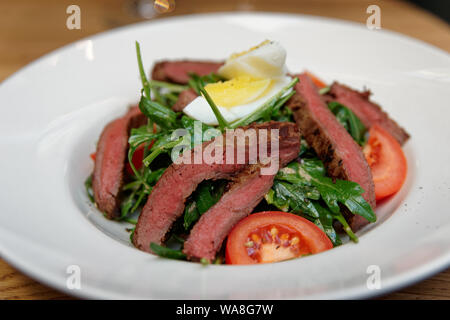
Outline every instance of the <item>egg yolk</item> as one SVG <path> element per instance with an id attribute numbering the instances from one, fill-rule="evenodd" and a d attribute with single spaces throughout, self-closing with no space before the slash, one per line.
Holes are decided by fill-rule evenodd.
<path id="1" fill-rule="evenodd" d="M 211 97 L 215 104 L 222 107 L 229 108 L 239 105 L 242 105 L 254 101 L 268 92 L 272 83 L 272 79 L 254 79 L 247 76 L 243 76 L 222 82 L 212 83 L 205 86 L 205 89 Z"/>

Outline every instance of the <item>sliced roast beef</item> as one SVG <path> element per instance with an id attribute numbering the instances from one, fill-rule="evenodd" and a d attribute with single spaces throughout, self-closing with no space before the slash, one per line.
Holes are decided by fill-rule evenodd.
<path id="1" fill-rule="evenodd" d="M 174 163 L 168 167 L 153 189 L 140 215 L 133 238 L 133 242 L 136 247 L 144 251 L 150 252 L 150 242 L 162 243 L 175 220 L 181 216 L 184 210 L 186 200 L 203 180 L 214 179 L 231 179 L 247 167 L 249 163 L 256 163 L 258 159 L 258 144 L 255 152 L 253 152 L 255 146 L 251 145 L 248 139 L 244 140 L 245 146 L 237 148 L 238 143 L 228 144 L 225 133 L 221 139 L 217 138 L 196 147 L 186 155 L 191 159 L 191 164 L 185 163 Z M 249 133 L 248 129 L 256 129 L 258 138 L 262 135 L 261 130 L 270 129 L 278 129 L 279 135 L 277 141 L 279 141 L 279 158 L 297 157 L 299 146 L 299 133 L 294 123 L 269 122 L 261 124 L 255 124 L 242 128 L 241 133 Z M 206 161 L 203 156 L 200 162 L 193 162 L 200 153 L 205 154 L 209 149 L 218 161 Z M 267 142 L 268 157 L 272 155 L 270 130 Z M 239 155 L 243 155 L 243 162 L 238 159 Z"/>
<path id="2" fill-rule="evenodd" d="M 191 259 L 197 260 L 203 258 L 210 261 L 214 259 L 217 252 L 221 247 L 224 240 L 234 226 L 242 219 L 249 215 L 262 199 L 272 186 L 275 174 L 265 175 L 261 174 L 262 165 L 256 164 L 248 167 L 237 176 L 230 184 L 228 190 L 217 203 L 201 216 L 200 220 L 194 225 L 189 237 L 184 245 L 184 253 Z M 290 146 L 284 150 L 280 150 L 280 167 L 284 167 L 288 163 L 296 158 L 300 150 L 299 135 L 296 139 L 297 143 Z"/>
<path id="3" fill-rule="evenodd" d="M 274 179 L 274 175 L 260 175 L 260 165 L 251 165 L 237 176 L 234 181 L 230 183 L 228 191 L 223 195 L 219 202 L 202 215 L 200 219 L 194 226 L 189 237 L 185 243 L 183 252 L 192 260 L 206 259 L 210 261 L 214 259 L 224 240 L 235 224 L 251 213 L 271 187 Z"/>
<path id="4" fill-rule="evenodd" d="M 387 113 L 383 111 L 381 107 L 369 99 L 370 95 L 370 91 L 360 92 L 335 82 L 332 85 L 330 89 L 329 95 L 331 99 L 337 101 L 352 110 L 358 118 L 362 121 L 365 126 L 369 128 L 374 124 L 378 124 L 390 133 L 400 144 L 404 144 L 409 138 L 409 134 L 393 120 L 389 117 Z"/>
<path id="5" fill-rule="evenodd" d="M 190 103 L 196 98 L 197 98 L 197 93 L 192 89 L 186 89 L 180 93 L 178 99 L 172 107 L 172 108 L 175 112 L 179 112 L 181 111 Z"/>
<path id="6" fill-rule="evenodd" d="M 289 106 L 294 112 L 294 117 L 304 137 L 309 145 L 313 148 L 324 163 L 330 176 L 335 178 L 353 181 L 359 184 L 365 191 L 363 196 L 368 203 L 374 208 L 376 203 L 375 202 L 374 186 L 371 171 L 366 161 L 361 149 L 335 117 L 325 104 L 316 87 L 307 74 L 300 74 L 299 77 L 300 82 L 295 85 L 296 93 L 289 102 Z M 369 222 L 367 220 L 357 215 L 348 214 L 347 218 L 351 227 L 356 230 Z"/>
<path id="7" fill-rule="evenodd" d="M 181 84 L 186 84 L 189 79 L 189 73 L 195 73 L 201 76 L 207 75 L 213 72 L 217 72 L 217 70 L 221 67 L 223 63 L 219 62 L 205 61 L 182 60 L 178 61 L 162 61 L 155 64 L 152 71 L 152 79 L 156 80 L 163 81 L 173 82 Z"/>
<path id="8" fill-rule="evenodd" d="M 106 218 L 113 219 L 119 215 L 120 205 L 119 193 L 124 179 L 124 171 L 128 146 L 129 131 L 133 128 L 145 124 L 146 118 L 140 111 L 138 107 L 133 107 L 123 116 L 109 123 L 104 129 L 97 145 L 92 187 L 93 189 L 95 202 L 99 210 L 106 214 Z"/>

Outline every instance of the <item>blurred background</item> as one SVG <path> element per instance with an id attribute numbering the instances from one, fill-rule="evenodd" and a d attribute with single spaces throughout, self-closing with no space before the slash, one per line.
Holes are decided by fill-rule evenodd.
<path id="1" fill-rule="evenodd" d="M 369 15 L 366 11 L 369 5 L 378 5 L 381 10 L 381 28 L 397 31 L 425 41 L 450 51 L 450 33 L 449 28 L 450 0 L 414 0 L 408 1 L 386 0 L 382 1 L 370 0 L 256 0 L 134 0 L 0 0 L 0 81 L 27 63 L 46 53 L 66 44 L 90 35 L 129 24 L 151 19 L 160 19 L 178 15 L 224 11 L 272 11 L 296 13 L 329 17 L 364 23 Z M 67 30 L 66 20 L 69 15 L 66 12 L 67 7 L 72 4 L 79 5 L 81 12 L 81 29 Z"/>
<path id="2" fill-rule="evenodd" d="M 367 8 L 371 5 L 378 5 L 381 11 L 381 29 L 393 30 L 424 41 L 450 52 L 450 0 L 368 0 L 190 0 L 4 0 L 0 0 L 0 82 L 16 71 L 44 54 L 69 43 L 100 32 L 130 24 L 153 19 L 163 19 L 178 15 L 227 11 L 266 11 L 296 13 L 342 19 L 365 24 L 368 17 Z M 68 297 L 36 282 L 17 271 L 0 258 L 0 299 L 43 299 L 48 298 L 59 299 Z M 412 299 L 450 299 L 450 270 L 440 274 L 421 283 L 391 294 L 385 298 Z M 65 24 L 69 15 L 66 11 L 70 5 L 77 5 L 81 12 L 80 29 L 69 30 Z M 161 42 L 166 41 L 162 33 Z"/>

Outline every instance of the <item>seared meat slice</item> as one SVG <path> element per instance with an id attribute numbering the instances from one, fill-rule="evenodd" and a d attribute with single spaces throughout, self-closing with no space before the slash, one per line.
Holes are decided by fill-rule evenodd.
<path id="1" fill-rule="evenodd" d="M 219 62 L 206 61 L 180 60 L 178 61 L 162 61 L 155 64 L 152 71 L 152 79 L 156 80 L 163 81 L 173 82 L 181 84 L 186 84 L 189 79 L 189 73 L 195 73 L 201 76 L 207 75 L 213 72 L 217 72 L 217 70 L 221 67 L 223 63 Z"/>
<path id="2" fill-rule="evenodd" d="M 272 186 L 275 174 L 267 175 L 261 175 L 261 165 L 255 164 L 248 167 L 235 178 L 229 185 L 229 189 L 215 205 L 202 215 L 200 219 L 194 226 L 189 237 L 184 245 L 184 251 L 190 259 L 199 259 L 204 258 L 210 261 L 214 259 L 224 240 L 234 226 L 242 219 L 249 215 L 262 199 Z M 299 136 L 296 145 L 292 145 L 284 149 L 281 149 L 279 155 L 280 167 L 283 167 L 297 157 L 300 150 Z"/>
<path id="3" fill-rule="evenodd" d="M 190 164 L 184 163 L 172 163 L 164 173 L 153 189 L 141 213 L 134 234 L 133 241 L 136 247 L 144 251 L 150 252 L 150 242 L 161 244 L 172 225 L 183 213 L 186 200 L 203 180 L 214 179 L 232 179 L 251 163 L 257 163 L 262 131 L 268 129 L 278 129 L 278 137 L 274 137 L 279 143 L 279 158 L 295 158 L 299 152 L 300 137 L 296 125 L 292 123 L 271 122 L 260 124 L 254 124 L 240 129 L 243 134 L 251 132 L 247 129 L 255 129 L 258 139 L 253 146 L 249 139 L 243 140 L 246 145 L 238 147 L 239 143 L 227 143 L 226 134 L 211 141 L 203 143 L 189 152 L 188 157 L 192 160 Z M 200 153 L 205 154 L 206 150 L 213 150 L 216 159 L 221 159 L 221 161 L 205 161 L 205 156 L 201 157 L 200 163 L 193 162 Z M 272 156 L 270 130 L 266 142 L 269 156 Z M 241 161 L 239 161 L 238 155 L 242 155 Z"/>
<path id="4" fill-rule="evenodd" d="M 361 120 L 366 127 L 369 128 L 374 124 L 378 124 L 387 131 L 402 145 L 409 139 L 409 134 L 385 113 L 380 106 L 369 100 L 370 95 L 370 91 L 360 92 L 335 82 L 332 85 L 329 94 L 331 100 L 334 100 L 344 105 L 353 111 L 357 117 Z"/>
<path id="5" fill-rule="evenodd" d="M 294 112 L 294 117 L 299 127 L 302 134 L 309 145 L 313 148 L 324 163 L 327 169 L 329 176 L 340 179 L 353 181 L 359 184 L 365 191 L 363 196 L 368 203 L 374 208 L 376 204 L 375 200 L 374 185 L 370 168 L 367 163 L 361 149 L 335 117 L 325 104 L 316 87 L 311 80 L 309 76 L 303 73 L 298 76 L 300 81 L 295 87 L 296 93 L 289 102 L 289 106 Z M 369 222 L 360 216 L 351 214 L 347 214 L 348 221 L 353 230 L 357 230 Z"/>
<path id="6" fill-rule="evenodd" d="M 172 107 L 172 110 L 176 112 L 180 112 L 181 111 L 198 96 L 194 90 L 192 89 L 187 89 L 183 91 L 179 95 L 178 99 Z"/>
<path id="7" fill-rule="evenodd" d="M 104 129 L 97 145 L 92 187 L 93 189 L 95 202 L 99 210 L 106 214 L 107 218 L 112 219 L 118 216 L 120 211 L 120 203 L 119 194 L 124 178 L 124 170 L 127 159 L 128 143 L 129 133 L 131 129 L 145 124 L 147 118 L 141 113 L 138 107 L 132 107 L 124 116 L 109 123 Z"/>

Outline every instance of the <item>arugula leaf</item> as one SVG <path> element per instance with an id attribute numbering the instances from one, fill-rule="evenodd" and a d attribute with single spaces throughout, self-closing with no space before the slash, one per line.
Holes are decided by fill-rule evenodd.
<path id="1" fill-rule="evenodd" d="M 197 209 L 195 200 L 194 201 L 189 203 L 185 206 L 184 217 L 184 221 L 183 225 L 186 230 L 188 230 L 190 226 L 200 218 L 200 215 Z"/>
<path id="2" fill-rule="evenodd" d="M 284 212 L 288 212 L 289 210 L 289 205 L 288 201 L 284 198 L 283 198 L 277 195 L 273 189 L 272 187 L 265 195 L 264 197 L 267 203 L 276 207 L 279 209 Z"/>
<path id="3" fill-rule="evenodd" d="M 288 183 L 277 180 L 275 180 L 273 185 L 273 189 L 278 199 L 280 199 L 284 205 L 288 204 L 292 211 L 296 213 L 302 212 L 318 219 L 319 214 L 314 206 L 310 200 L 308 200 L 308 196 L 312 196 L 312 197 L 317 199 L 315 192 L 311 192 L 307 187 Z"/>
<path id="4" fill-rule="evenodd" d="M 218 202 L 224 191 L 225 183 L 220 181 L 209 181 L 209 180 L 201 183 L 197 188 L 192 197 L 192 201 L 187 205 L 185 209 L 184 220 L 184 227 L 187 231 L 191 225 L 199 219 L 201 215 L 207 211 L 214 205 Z"/>
<path id="5" fill-rule="evenodd" d="M 142 59 L 140 47 L 139 43 L 136 40 L 135 44 L 136 48 L 136 53 L 139 71 L 140 76 L 142 84 L 143 95 L 148 99 L 151 99 L 152 97 L 151 93 L 153 93 L 154 100 L 161 105 L 169 107 L 175 102 L 178 97 L 172 93 L 178 93 L 188 88 L 188 86 L 186 86 L 159 81 L 153 80 L 149 81 L 146 75 Z M 164 94 L 159 89 L 164 89 L 168 93 Z"/>
<path id="6" fill-rule="evenodd" d="M 287 95 L 283 98 L 273 107 L 271 116 L 270 117 L 267 121 L 271 120 L 283 122 L 294 122 L 293 118 L 293 114 L 292 110 L 288 107 L 287 107 L 285 103 L 295 94 L 295 91 L 293 91 Z"/>
<path id="7" fill-rule="evenodd" d="M 140 206 L 144 201 L 153 188 L 150 186 L 151 180 L 145 180 L 150 171 L 148 168 L 143 168 L 144 174 L 136 176 L 136 180 L 122 187 L 122 191 L 127 195 L 121 203 L 120 205 L 121 213 L 119 220 L 127 221 L 129 215 L 137 211 Z"/>
<path id="8" fill-rule="evenodd" d="M 336 214 L 340 212 L 340 209 L 338 203 L 345 205 L 352 213 L 360 215 L 370 222 L 376 222 L 376 216 L 371 207 L 364 199 L 361 195 L 365 192 L 357 183 L 338 179 L 335 182 L 330 178 L 326 176 L 322 165 L 318 165 L 318 159 L 303 159 L 301 164 L 294 162 L 291 164 L 291 168 L 295 168 L 297 178 L 301 179 L 305 183 L 317 188 L 322 198 L 332 212 Z"/>
<path id="9" fill-rule="evenodd" d="M 131 190 L 128 196 L 122 201 L 121 206 L 121 215 L 120 220 L 125 221 L 132 223 L 128 217 L 131 214 L 137 211 L 140 206 L 151 192 L 152 188 L 156 183 L 159 179 L 165 170 L 165 168 L 163 168 L 153 171 L 147 168 L 144 168 L 143 180 L 146 182 L 138 180 L 132 182 L 126 185 L 121 189 L 124 191 Z"/>
<path id="10" fill-rule="evenodd" d="M 136 48 L 136 52 L 138 64 L 139 71 L 142 84 L 144 92 L 147 98 L 150 98 L 150 85 L 146 76 L 145 71 L 143 65 L 140 48 L 140 45 L 138 41 L 136 41 L 135 44 Z"/>
<path id="11" fill-rule="evenodd" d="M 199 121 L 186 116 L 182 116 L 181 121 L 181 126 L 187 130 L 191 137 L 191 146 L 192 148 L 196 145 L 203 142 L 208 141 L 221 134 L 220 130 L 219 130 L 202 122 L 199 128 L 198 125 Z M 209 133 L 211 135 L 206 135 L 205 132 L 210 129 Z M 198 123 L 196 128 L 195 123 Z M 216 129 L 214 130 L 210 130 L 211 129 Z M 196 130 L 197 128 L 197 132 L 195 132 Z"/>
<path id="12" fill-rule="evenodd" d="M 366 142 L 365 134 L 367 130 L 363 123 L 360 120 L 350 109 L 343 105 L 335 101 L 333 101 L 328 103 L 328 107 L 333 113 L 336 117 L 336 119 L 340 122 L 353 138 L 359 145 L 363 146 Z"/>
<path id="13" fill-rule="evenodd" d="M 299 214 L 315 223 L 326 233 L 335 246 L 342 243 L 333 226 L 333 221 L 336 220 L 342 224 L 345 231 L 353 241 L 357 242 L 358 240 L 345 219 L 342 214 L 340 204 L 348 208 L 351 213 L 360 215 L 372 222 L 376 222 L 376 216 L 369 204 L 362 198 L 363 189 L 356 183 L 350 181 L 336 180 L 334 183 L 332 179 L 327 177 L 323 163 L 311 152 L 305 150 L 302 154 L 312 156 L 309 158 L 303 158 L 300 164 L 296 161 L 292 162 L 278 172 L 275 178 L 272 189 L 265 196 L 266 202 L 275 206 L 284 211 L 290 211 L 294 213 Z"/>
<path id="14" fill-rule="evenodd" d="M 149 131 L 149 128 L 145 125 L 138 128 L 132 128 L 130 134 L 129 140 L 128 141 L 130 146 L 133 147 L 138 147 L 142 144 L 148 142 L 150 142 L 155 139 L 161 136 L 161 134 L 159 133 L 154 133 L 153 130 Z"/>
<path id="15" fill-rule="evenodd" d="M 150 80 L 149 83 L 152 86 L 150 87 L 155 87 L 165 89 L 171 93 L 179 93 L 189 88 L 189 86 L 177 84 L 166 82 L 154 80 Z"/>
<path id="16" fill-rule="evenodd" d="M 139 104 L 139 108 L 144 115 L 154 122 L 159 126 L 165 129 L 170 129 L 176 127 L 177 121 L 176 122 L 177 117 L 176 113 L 167 107 L 142 95 Z"/>
<path id="17" fill-rule="evenodd" d="M 148 184 L 153 185 L 158 181 L 164 172 L 165 172 L 166 168 L 161 168 L 150 172 L 149 170 L 148 174 L 145 177 L 146 180 Z"/>
<path id="18" fill-rule="evenodd" d="M 150 245 L 151 250 L 156 254 L 161 257 L 172 259 L 182 260 L 186 259 L 186 255 L 180 250 L 177 250 L 165 247 L 152 242 Z"/>
<path id="19" fill-rule="evenodd" d="M 164 152 L 168 152 L 182 141 L 182 138 L 173 141 L 171 138 L 171 133 L 170 135 L 166 135 L 162 137 L 164 138 L 156 141 L 159 142 L 158 146 L 155 146 L 156 144 L 152 147 L 151 151 L 152 151 L 149 155 L 144 158 L 143 161 L 144 166 L 148 167 L 153 161 L 159 155 Z M 167 138 L 169 138 L 169 142 L 167 142 Z M 163 141 L 165 142 L 167 143 L 163 143 Z"/>
<path id="20" fill-rule="evenodd" d="M 167 128 L 164 133 L 161 132 L 157 137 L 151 149 L 151 152 L 145 157 L 143 161 L 144 165 L 148 167 L 155 158 L 161 154 L 165 152 L 169 152 L 175 147 L 179 145 L 183 142 L 184 137 L 182 136 L 178 138 L 173 135 L 176 129 L 167 130 Z M 207 132 L 211 134 L 206 136 L 205 132 L 210 129 L 214 129 L 212 127 L 200 122 L 200 128 L 194 125 L 199 122 L 186 116 L 182 116 L 180 120 L 177 120 L 177 125 L 175 126 L 179 129 L 186 129 L 190 136 L 191 140 L 191 147 L 193 147 L 197 144 L 211 140 L 215 135 L 211 132 Z M 199 132 L 195 132 L 197 128 L 199 128 Z M 220 132 L 217 128 L 217 134 L 220 134 Z"/>
<path id="21" fill-rule="evenodd" d="M 339 236 L 335 230 L 333 224 L 333 222 L 335 218 L 330 211 L 321 205 L 320 202 L 314 202 L 314 205 L 319 213 L 319 218 L 313 221 L 313 222 L 321 228 L 327 235 L 332 242 L 334 246 L 336 246 L 342 244 L 342 242 Z"/>
<path id="22" fill-rule="evenodd" d="M 139 181 L 143 182 L 148 187 L 141 175 L 135 167 L 132 160 L 134 154 L 138 147 L 144 143 L 150 143 L 156 139 L 161 136 L 161 134 L 149 132 L 148 126 L 143 126 L 138 128 L 134 128 L 131 130 L 129 140 L 128 161 L 133 172 Z"/>
<path id="23" fill-rule="evenodd" d="M 136 212 L 151 191 L 152 187 L 160 177 L 164 171 L 164 169 L 159 169 L 155 171 L 151 171 L 148 167 L 144 167 L 140 170 L 136 169 L 132 160 L 134 154 L 138 147 L 144 144 L 149 144 L 163 134 L 150 132 L 148 126 L 140 126 L 142 127 L 132 129 L 130 133 L 129 142 L 128 161 L 135 176 L 135 180 L 123 186 L 122 189 L 125 195 L 124 199 L 121 204 L 121 213 L 120 220 L 126 220 L 129 214 Z"/>
<path id="24" fill-rule="evenodd" d="M 353 232 L 351 228 L 348 224 L 341 212 L 338 212 L 340 213 L 334 215 L 334 218 L 339 221 L 342 225 L 344 230 L 348 235 L 352 241 L 356 243 L 359 241 L 357 237 Z"/>
<path id="25" fill-rule="evenodd" d="M 212 184 L 209 180 L 205 183 L 198 187 L 200 188 L 199 189 L 196 197 L 196 201 L 197 209 L 200 215 L 204 213 L 205 212 L 217 202 L 217 197 L 213 197 L 212 190 Z"/>

